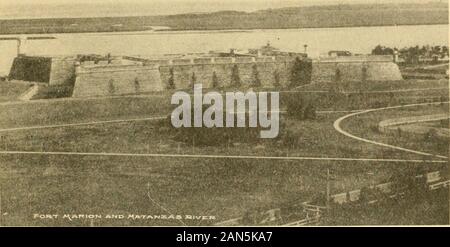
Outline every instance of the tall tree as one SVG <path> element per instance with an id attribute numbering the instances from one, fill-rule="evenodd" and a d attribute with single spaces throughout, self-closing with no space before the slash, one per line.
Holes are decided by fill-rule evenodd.
<path id="1" fill-rule="evenodd" d="M 291 69 L 290 78 L 290 82 L 289 87 L 291 88 L 296 87 L 302 85 L 302 81 L 303 81 L 302 77 L 304 76 L 302 70 L 302 64 L 301 60 L 297 57 L 294 61 L 293 65 Z"/>
<path id="2" fill-rule="evenodd" d="M 212 77 L 212 88 L 217 88 L 219 85 L 219 81 L 216 73 L 214 70 Z"/>
<path id="3" fill-rule="evenodd" d="M 341 71 L 338 67 L 335 72 L 335 82 L 339 83 L 340 81 L 341 83 L 342 78 Z"/>
<path id="4" fill-rule="evenodd" d="M 115 94 L 115 90 L 114 81 L 113 79 L 110 79 L 108 83 L 108 93 L 111 95 Z"/>
<path id="5" fill-rule="evenodd" d="M 366 82 L 368 78 L 368 75 L 367 66 L 363 66 L 362 69 L 362 82 Z"/>
<path id="6" fill-rule="evenodd" d="M 170 68 L 169 71 L 169 77 L 168 82 L 167 89 L 175 89 L 174 77 L 174 73 L 173 68 Z"/>
<path id="7" fill-rule="evenodd" d="M 241 85 L 241 81 L 239 73 L 239 69 L 237 65 L 236 64 L 232 67 L 231 80 L 231 85 L 234 87 L 240 87 Z"/>
<path id="8" fill-rule="evenodd" d="M 134 81 L 135 92 L 138 93 L 140 92 L 140 83 L 138 78 L 136 77 Z"/>
<path id="9" fill-rule="evenodd" d="M 252 67 L 252 86 L 256 87 L 260 87 L 261 85 L 261 81 L 259 75 L 258 69 L 256 64 L 255 63 Z"/>
<path id="10" fill-rule="evenodd" d="M 274 72 L 274 82 L 273 86 L 275 87 L 279 87 L 281 86 L 280 79 L 280 74 L 277 68 Z"/>
<path id="11" fill-rule="evenodd" d="M 193 89 L 195 84 L 197 83 L 197 78 L 195 72 L 192 72 L 191 79 L 190 88 Z"/>

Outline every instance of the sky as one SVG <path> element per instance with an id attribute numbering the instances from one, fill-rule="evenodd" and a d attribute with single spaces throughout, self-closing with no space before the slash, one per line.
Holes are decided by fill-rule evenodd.
<path id="1" fill-rule="evenodd" d="M 271 2 L 279 4 L 290 2 L 295 2 L 300 5 L 302 4 L 327 3 L 353 3 L 376 2 L 424 2 L 424 0 L 207 0 L 207 2 L 216 3 L 220 3 L 225 4 L 231 2 L 252 2 L 255 4 L 266 4 Z M 65 4 L 77 2 L 78 3 L 105 3 L 109 4 L 114 3 L 141 3 L 164 2 L 168 3 L 171 2 L 175 2 L 172 0 L 164 0 L 166 1 L 158 0 L 18 0 L 1 0 L 0 4 L 59 4 Z M 176 2 L 194 3 L 200 0 L 176 0 Z M 434 1 L 440 1 L 438 0 L 431 0 Z"/>
<path id="2" fill-rule="evenodd" d="M 331 4 L 381 3 L 417 3 L 447 1 L 449 0 L 0 0 L 0 19 L 35 18 L 66 17 L 88 17 L 111 16 L 129 16 L 152 15 L 160 15 L 199 12 L 208 12 L 226 10 L 254 11 L 262 9 L 303 6 Z"/>

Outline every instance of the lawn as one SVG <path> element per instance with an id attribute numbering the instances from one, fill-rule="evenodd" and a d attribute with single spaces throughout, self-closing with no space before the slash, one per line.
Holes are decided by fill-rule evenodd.
<path id="1" fill-rule="evenodd" d="M 363 84 L 362 82 L 351 82 L 331 83 L 320 82 L 314 83 L 304 86 L 299 89 L 302 91 L 312 91 L 316 90 L 323 91 L 334 91 L 338 89 L 348 92 L 359 91 L 368 92 L 379 91 L 402 90 L 408 90 L 432 88 L 449 88 L 448 80 L 422 80 L 410 79 L 412 80 L 392 81 L 388 82 L 384 81 L 371 81 Z"/>
<path id="2" fill-rule="evenodd" d="M 275 161 L 242 161 L 206 159 L 192 159 L 117 157 L 32 156 L 11 155 L 1 157 L 2 225 L 89 225 L 91 221 L 81 220 L 33 220 L 33 214 L 125 214 L 140 214 L 149 215 L 168 214 L 159 205 L 163 206 L 172 214 L 210 215 L 216 218 L 211 221 L 189 221 L 184 223 L 191 225 L 209 225 L 228 219 L 242 216 L 246 212 L 261 208 L 266 210 L 289 205 L 294 202 L 308 201 L 325 193 L 325 168 L 331 168 L 336 179 L 332 191 L 337 193 L 366 186 L 374 180 L 385 178 L 397 170 L 415 169 L 415 164 L 386 164 L 308 161 L 297 162 Z M 173 220 L 120 220 L 99 219 L 94 222 L 99 225 L 180 225 L 180 222 Z M 430 170 L 442 168 L 442 166 L 427 166 Z M 375 178 L 368 172 L 375 172 Z"/>
<path id="3" fill-rule="evenodd" d="M 18 97 L 31 87 L 31 84 L 24 82 L 15 82 L 1 81 L 0 79 L 0 102 L 6 102 L 11 101 L 18 100 Z"/>
<path id="4" fill-rule="evenodd" d="M 340 193 L 390 179 L 393 174 L 403 171 L 415 171 L 420 166 L 428 171 L 447 169 L 447 164 L 431 164 L 346 161 L 290 161 L 196 158 L 140 157 L 123 156 L 0 154 L 0 191 L 2 205 L 1 224 L 6 225 L 120 225 L 181 225 L 180 221 L 155 219 L 140 220 L 126 219 L 129 214 L 155 215 L 170 214 L 215 216 L 215 220 L 183 220 L 187 225 L 209 225 L 225 220 L 241 216 L 258 208 L 271 209 L 324 196 L 326 183 L 326 169 L 330 169 L 335 179 L 332 184 L 332 193 Z M 333 126 L 334 121 L 347 113 L 318 114 L 316 119 L 299 121 L 287 116 L 282 116 L 279 139 L 253 141 L 245 138 L 241 141 L 212 146 L 192 146 L 192 142 L 182 142 L 174 138 L 174 133 L 166 121 L 143 121 L 44 129 L 10 131 L 1 133 L 0 150 L 57 151 L 101 153 L 151 153 L 289 156 L 422 159 L 421 156 L 387 149 L 348 138 L 336 132 Z M 68 99 L 30 102 L 0 107 L 0 128 L 5 128 L 118 119 L 145 118 L 157 115 L 166 115 L 170 114 L 169 95 L 152 95 L 90 99 Z M 389 136 L 376 131 L 376 125 L 382 120 L 397 117 L 448 112 L 448 105 L 399 109 L 365 114 L 343 121 L 343 128 L 353 134 L 388 143 L 446 155 L 445 146 L 424 142 L 419 138 Z M 317 110 L 343 110 L 418 102 L 435 98 L 439 100 L 444 94 L 441 90 L 440 91 L 404 92 L 392 95 L 379 93 L 375 96 L 367 94 L 330 94 L 326 98 L 317 93 Z M 66 219 L 34 219 L 33 214 L 76 214 L 125 215 L 125 219 L 77 219 L 70 221 Z M 360 224 L 405 224 L 426 222 L 423 217 L 409 219 L 410 211 L 406 212 L 396 221 L 390 221 L 385 217 L 376 221 L 381 211 L 360 219 Z M 430 209 L 440 217 L 444 202 Z M 401 210 L 394 209 L 396 214 L 402 214 Z"/>

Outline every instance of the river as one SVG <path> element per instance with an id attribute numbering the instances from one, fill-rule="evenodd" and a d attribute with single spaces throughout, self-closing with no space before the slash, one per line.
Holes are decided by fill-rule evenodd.
<path id="1" fill-rule="evenodd" d="M 332 50 L 348 50 L 354 53 L 369 53 L 378 44 L 399 48 L 418 45 L 448 45 L 449 26 L 445 25 L 425 25 L 403 26 L 327 28 L 295 29 L 251 30 L 221 31 L 185 31 L 149 32 L 103 33 L 61 34 L 44 35 L 57 37 L 56 39 L 48 40 L 33 40 L 27 42 L 26 51 L 27 55 L 47 55 L 94 54 L 131 55 L 141 55 L 207 52 L 211 50 L 226 51 L 232 48 L 243 50 L 260 47 L 269 42 L 274 46 L 286 51 L 297 51 L 302 52 L 306 43 L 308 47 L 308 54 L 313 58 Z M 0 75 L 7 75 L 12 61 L 16 54 L 16 41 L 0 41 Z M 0 35 L 0 37 L 7 37 L 12 35 Z"/>

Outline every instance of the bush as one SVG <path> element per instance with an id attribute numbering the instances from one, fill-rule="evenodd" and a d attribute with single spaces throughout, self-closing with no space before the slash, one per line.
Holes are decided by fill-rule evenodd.
<path id="1" fill-rule="evenodd" d="M 314 119 L 316 118 L 316 114 L 315 99 L 310 96 L 305 96 L 298 94 L 294 93 L 294 94 L 287 95 L 286 103 L 287 105 L 287 111 L 288 115 L 300 120 Z"/>
<path id="2" fill-rule="evenodd" d="M 304 119 L 308 119 L 313 120 L 311 119 L 316 119 L 316 109 L 313 103 L 311 102 L 309 102 L 306 107 L 304 113 Z"/>
<path id="3" fill-rule="evenodd" d="M 210 128 L 204 127 L 199 128 L 197 127 L 186 127 L 176 128 L 172 126 L 170 116 L 162 124 L 171 128 L 174 138 L 174 140 L 196 145 L 197 146 L 224 146 L 230 143 L 257 143 L 260 139 L 260 135 L 261 127 L 241 127 L 225 128 L 226 114 L 223 119 L 224 123 L 224 127 L 214 127 Z M 246 123 L 248 124 L 249 116 L 247 112 L 246 117 Z M 235 121 L 237 121 L 237 115 L 235 112 Z M 203 113 L 207 106 L 203 106 Z M 192 111 L 192 116 L 195 116 Z"/>
<path id="4" fill-rule="evenodd" d="M 431 129 L 425 134 L 424 139 L 426 141 L 434 142 L 435 141 L 438 139 L 438 135 L 436 129 L 433 128 Z"/>

